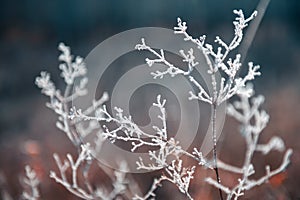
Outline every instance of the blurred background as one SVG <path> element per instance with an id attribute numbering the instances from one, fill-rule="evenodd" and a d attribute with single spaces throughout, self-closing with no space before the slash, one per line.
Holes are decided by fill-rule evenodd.
<path id="1" fill-rule="evenodd" d="M 233 34 L 232 22 L 234 18 L 233 9 L 243 9 L 246 16 L 250 15 L 260 2 L 259 0 L 164 0 L 126 0 L 122 1 L 112 0 L 63 0 L 40 1 L 36 0 L 0 0 L 0 7 L 0 157 L 0 188 L 7 190 L 14 199 L 18 198 L 22 190 L 18 180 L 23 173 L 24 164 L 30 164 L 38 173 L 43 182 L 41 188 L 43 199 L 75 199 L 62 188 L 48 178 L 49 169 L 55 168 L 52 156 L 53 151 L 62 154 L 71 151 L 76 152 L 66 137 L 55 128 L 56 115 L 45 107 L 46 98 L 40 92 L 34 84 L 34 80 L 41 70 L 46 70 L 52 74 L 52 78 L 58 87 L 63 85 L 58 68 L 58 55 L 57 44 L 62 41 L 72 48 L 72 53 L 85 57 L 94 47 L 107 38 L 122 31 L 140 27 L 163 27 L 172 29 L 176 24 L 176 20 L 178 16 L 187 21 L 191 35 L 196 36 L 207 34 L 210 43 L 218 33 L 226 41 L 230 40 Z M 283 1 L 271 0 L 244 61 L 253 61 L 261 66 L 262 76 L 255 80 L 256 91 L 266 96 L 265 108 L 271 116 L 270 124 L 261 138 L 262 143 L 268 141 L 272 135 L 279 135 L 286 141 L 286 145 L 294 149 L 291 165 L 286 172 L 275 178 L 271 182 L 245 197 L 247 199 L 300 199 L 300 175 L 299 171 L 300 163 L 300 67 L 300 0 Z M 220 156 L 230 163 L 240 164 L 244 149 L 242 139 L 234 136 L 237 131 L 236 126 L 229 126 L 234 122 L 228 118 L 225 125 Z M 195 183 L 192 194 L 196 194 L 198 199 L 213 199 L 216 192 L 212 189 L 199 189 L 203 183 Z M 259 158 L 255 160 L 262 166 L 270 162 L 275 168 L 279 163 L 278 155 L 274 153 L 267 157 L 269 159 Z M 166 190 L 159 190 L 160 199 L 183 199 L 183 196 L 174 196 L 166 191 L 176 189 L 169 185 Z M 224 173 L 225 180 L 232 180 L 231 176 Z M 150 183 L 150 177 L 145 183 L 145 190 Z"/>

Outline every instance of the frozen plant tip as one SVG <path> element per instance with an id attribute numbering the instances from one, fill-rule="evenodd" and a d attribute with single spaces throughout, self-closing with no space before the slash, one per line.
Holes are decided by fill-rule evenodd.
<path id="1" fill-rule="evenodd" d="M 38 200 L 40 196 L 38 188 L 40 182 L 35 171 L 29 166 L 25 166 L 26 177 L 23 178 L 23 181 L 26 187 L 28 187 L 28 190 L 25 190 L 22 195 L 22 197 L 26 200 Z"/>
<path id="2" fill-rule="evenodd" d="M 59 49 L 61 52 L 59 59 L 62 62 L 59 67 L 61 70 L 61 76 L 65 79 L 66 87 L 63 95 L 60 90 L 56 88 L 54 84 L 50 78 L 50 74 L 46 72 L 41 72 L 41 76 L 37 77 L 35 82 L 38 87 L 41 88 L 43 94 L 44 94 L 50 98 L 50 102 L 47 103 L 47 107 L 53 110 L 59 116 L 56 125 L 59 129 L 66 133 L 69 139 L 76 145 L 80 145 L 80 137 L 72 128 L 70 123 L 68 119 L 69 106 L 68 105 L 71 101 L 81 96 L 83 96 L 87 93 L 86 86 L 88 80 L 84 76 L 86 73 L 86 68 L 82 58 L 77 56 L 74 62 L 72 54 L 71 56 L 70 48 L 61 42 L 59 45 Z M 75 85 L 73 89 L 73 85 L 75 78 L 80 79 L 79 85 Z"/>

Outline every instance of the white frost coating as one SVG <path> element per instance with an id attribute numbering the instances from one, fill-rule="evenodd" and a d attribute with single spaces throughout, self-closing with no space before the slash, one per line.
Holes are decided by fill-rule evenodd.
<path id="1" fill-rule="evenodd" d="M 187 51 L 180 50 L 183 60 L 188 65 L 186 70 L 176 66 L 166 60 L 164 50 L 156 51 L 146 44 L 145 39 L 142 39 L 140 44 L 136 45 L 136 49 L 149 51 L 154 55 L 155 59 L 146 58 L 146 62 L 150 67 L 157 62 L 165 65 L 166 69 L 152 72 L 153 78 L 162 78 L 167 75 L 171 76 L 182 75 L 186 76 L 200 90 L 197 94 L 190 92 L 190 99 L 196 99 L 208 103 L 213 106 L 214 112 L 220 104 L 238 94 L 240 100 L 228 105 L 228 113 L 242 124 L 242 135 L 246 141 L 247 147 L 242 168 L 224 162 L 217 157 L 216 147 L 215 124 L 216 117 L 212 117 L 214 149 L 213 159 L 204 158 L 201 152 L 195 147 L 191 154 L 181 148 L 180 143 L 168 135 L 165 104 L 166 100 L 159 95 L 153 105 L 160 111 L 159 118 L 162 123 L 153 125 L 153 133 L 143 132 L 130 116 L 124 116 L 122 108 L 115 107 L 116 115 L 111 115 L 104 104 L 108 100 L 108 96 L 105 92 L 101 98 L 94 101 L 90 107 L 84 110 L 78 109 L 69 105 L 71 101 L 86 94 L 86 68 L 81 57 L 72 58 L 70 48 L 61 43 L 58 49 L 63 52 L 58 59 L 63 62 L 59 67 L 62 71 L 61 75 L 67 85 L 63 94 L 55 86 L 47 72 L 41 72 L 41 76 L 36 78 L 36 84 L 51 101 L 46 105 L 58 115 L 57 127 L 62 130 L 79 150 L 79 155 L 75 158 L 67 153 L 67 160 L 61 161 L 58 155 L 54 153 L 54 158 L 60 173 L 50 171 L 50 177 L 63 186 L 69 191 L 78 197 L 85 199 L 115 199 L 124 196 L 138 200 L 154 199 L 156 190 L 164 180 L 175 185 L 181 193 L 185 194 L 188 199 L 194 199 L 189 192 L 196 166 L 189 166 L 188 162 L 184 163 L 180 156 L 185 156 L 196 161 L 198 165 L 215 171 L 219 168 L 240 175 L 237 185 L 232 188 L 221 184 L 219 175 L 216 179 L 211 177 L 205 178 L 207 182 L 225 193 L 228 199 L 238 199 L 244 192 L 264 183 L 271 177 L 285 170 L 289 163 L 292 150 L 286 149 L 283 140 L 278 137 L 274 137 L 266 144 L 258 144 L 259 136 L 268 123 L 269 117 L 265 111 L 259 109 L 264 100 L 263 96 L 253 97 L 254 89 L 247 84 L 260 74 L 258 65 L 248 62 L 248 73 L 243 77 L 237 77 L 237 73 L 242 66 L 240 54 L 236 54 L 234 58 L 228 58 L 229 53 L 238 47 L 243 37 L 243 30 L 256 15 L 256 10 L 250 17 L 246 18 L 241 10 L 233 10 L 237 16 L 234 22 L 234 36 L 230 43 L 226 43 L 218 35 L 215 39 L 217 49 L 205 41 L 205 35 L 195 39 L 187 33 L 187 24 L 178 18 L 178 23 L 174 30 L 175 34 L 183 35 L 185 41 L 189 41 L 195 44 L 196 50 L 200 50 L 204 55 L 209 68 L 207 72 L 211 75 L 211 83 L 213 87 L 212 95 L 206 91 L 191 73 L 194 67 L 198 64 L 197 59 L 194 55 L 194 48 Z M 138 169 L 151 170 L 162 169 L 163 173 L 159 178 L 155 178 L 149 190 L 143 195 L 139 195 L 139 191 L 130 191 L 131 196 L 126 196 L 126 191 L 130 190 L 128 181 L 125 177 L 125 173 L 116 171 L 109 175 L 112 180 L 113 189 L 109 191 L 103 187 L 93 187 L 88 180 L 88 170 L 93 160 L 92 153 L 99 152 L 105 139 L 113 142 L 117 141 L 130 142 L 132 153 L 143 147 L 154 147 L 157 151 L 148 151 L 151 164 L 146 164 L 141 158 L 136 163 Z M 282 163 L 278 168 L 271 170 L 270 166 L 266 166 L 266 174 L 257 180 L 250 177 L 255 174 L 255 163 L 252 163 L 254 152 L 260 152 L 265 155 L 274 150 L 285 153 Z M 84 144 L 81 139 L 94 132 L 98 135 L 94 145 Z M 217 83 L 216 76 L 217 71 L 222 71 L 223 77 Z M 120 166 L 121 171 L 126 171 L 126 163 L 121 161 Z M 84 183 L 78 183 L 78 173 L 83 175 Z M 98 122 L 105 124 L 111 123 L 117 125 L 112 128 L 108 125 L 100 126 Z M 71 170 L 71 178 L 67 178 L 67 170 Z M 81 172 L 80 166 L 85 166 L 86 171 Z M 79 80 L 78 84 L 73 83 L 75 79 Z M 222 193 L 219 194 L 222 200 Z"/>
<path id="2" fill-rule="evenodd" d="M 241 130 L 242 130 L 241 134 L 244 136 L 247 145 L 247 149 L 245 154 L 243 166 L 239 167 L 231 166 L 227 164 L 220 161 L 219 167 L 227 171 L 228 171 L 242 175 L 238 180 L 238 184 L 231 188 L 228 187 L 211 178 L 207 178 L 206 181 L 210 184 L 220 189 L 226 193 L 228 199 L 238 199 L 238 197 L 243 196 L 245 191 L 249 190 L 266 182 L 273 176 L 282 172 L 286 169 L 290 162 L 290 157 L 292 153 L 291 149 L 286 149 L 281 165 L 277 168 L 273 170 L 270 169 L 270 166 L 266 165 L 266 171 L 265 175 L 257 179 L 252 179 L 251 176 L 255 174 L 254 163 L 252 163 L 253 158 L 255 151 L 261 152 L 265 155 L 274 150 L 281 151 L 281 152 L 285 150 L 284 141 L 280 138 L 275 136 L 271 138 L 270 142 L 266 144 L 258 144 L 259 137 L 263 130 L 266 126 L 269 120 L 269 116 L 267 114 L 264 110 L 260 110 L 259 108 L 264 101 L 264 96 L 259 96 L 250 98 L 242 92 L 239 96 L 240 100 L 228 105 L 228 114 L 233 117 L 240 122 L 242 126 Z"/>
<path id="3" fill-rule="evenodd" d="M 150 67 L 155 63 L 161 63 L 166 65 L 167 69 L 163 71 L 152 72 L 153 78 L 162 78 L 166 75 L 173 77 L 180 74 L 189 76 L 190 81 L 196 86 L 197 86 L 200 92 L 197 94 L 190 92 L 191 96 L 190 99 L 196 99 L 211 104 L 215 103 L 219 105 L 223 102 L 229 99 L 234 95 L 240 92 L 240 88 L 244 86 L 246 82 L 254 79 L 254 77 L 260 75 L 259 66 L 253 66 L 253 63 L 249 62 L 249 67 L 248 74 L 243 78 L 235 77 L 242 64 L 240 63 L 241 55 L 238 53 L 234 59 L 228 58 L 228 54 L 237 47 L 238 47 L 243 37 L 243 31 L 245 27 L 247 27 L 249 22 L 258 14 L 255 10 L 250 17 L 246 18 L 241 10 L 234 10 L 234 12 L 237 16 L 234 22 L 234 32 L 235 34 L 231 42 L 227 44 L 218 36 L 216 36 L 215 42 L 218 46 L 216 51 L 213 46 L 205 41 L 206 35 L 202 36 L 198 39 L 191 36 L 187 33 L 187 27 L 186 22 L 183 22 L 179 17 L 177 21 L 178 22 L 177 27 L 174 27 L 174 33 L 183 35 L 185 41 L 190 41 L 196 45 L 196 47 L 202 51 L 209 67 L 208 72 L 212 77 L 213 95 L 209 95 L 199 83 L 190 74 L 195 66 L 198 64 L 193 54 L 194 50 L 190 49 L 187 54 L 182 50 L 179 51 L 183 58 L 183 61 L 188 64 L 188 70 L 185 71 L 166 60 L 164 54 L 164 50 L 161 49 L 160 52 L 157 52 L 149 46 L 146 43 L 144 38 L 142 38 L 141 43 L 135 46 L 137 50 L 147 50 L 157 57 L 156 59 L 152 59 L 146 58 L 146 62 Z M 228 77 L 223 77 L 219 85 L 216 81 L 215 74 L 221 69 Z M 228 80 L 226 85 L 224 80 Z"/>
<path id="4" fill-rule="evenodd" d="M 29 166 L 28 165 L 24 167 L 26 168 L 25 169 L 26 175 L 23 179 L 23 181 L 25 185 L 28 189 L 29 190 L 24 190 L 22 194 L 22 197 L 27 200 L 38 200 L 40 196 L 39 189 L 38 191 L 38 187 L 40 183 L 40 182 L 35 171 Z"/>
<path id="5" fill-rule="evenodd" d="M 109 192 L 104 188 L 98 187 L 94 190 L 87 177 L 88 171 L 84 172 L 83 173 L 85 189 L 80 186 L 78 182 L 79 167 L 87 162 L 89 162 L 93 159 L 91 154 L 91 150 L 89 144 L 84 144 L 86 145 L 81 145 L 81 151 L 77 159 L 74 159 L 71 154 L 67 154 L 67 159 L 62 162 L 57 154 L 53 155 L 59 170 L 59 176 L 54 171 L 50 171 L 50 177 L 54 179 L 55 181 L 63 186 L 70 192 L 76 196 L 85 199 L 94 199 L 113 200 L 116 196 L 125 192 L 127 188 L 128 181 L 125 177 L 126 173 L 122 172 L 127 170 L 127 165 L 124 161 L 120 163 L 120 171 L 115 171 L 114 173 L 115 177 L 113 183 L 113 190 Z M 67 171 L 71 170 L 71 181 L 70 183 L 67 177 Z"/>
<path id="6" fill-rule="evenodd" d="M 71 102 L 76 99 L 87 94 L 87 90 L 86 87 L 88 80 L 86 76 L 86 68 L 82 58 L 78 56 L 74 60 L 69 47 L 62 43 L 60 43 L 58 49 L 62 52 L 59 57 L 59 61 L 62 62 L 59 67 L 62 72 L 61 75 L 66 84 L 64 92 L 56 88 L 54 84 L 50 79 L 50 74 L 46 72 L 41 72 L 41 76 L 37 77 L 35 83 L 40 88 L 42 93 L 49 97 L 50 101 L 46 105 L 58 115 L 58 121 L 56 122 L 56 126 L 65 133 L 68 138 L 80 152 L 76 160 L 71 154 L 67 154 L 67 159 L 62 162 L 57 154 L 53 155 L 57 166 L 59 170 L 59 175 L 53 171 L 50 172 L 50 177 L 63 186 L 70 192 L 79 197 L 85 199 L 115 199 L 116 196 L 122 194 L 129 189 L 125 177 L 125 173 L 116 171 L 106 173 L 111 178 L 113 186 L 113 191 L 107 190 L 103 187 L 95 187 L 90 184 L 88 178 L 88 171 L 92 162 L 96 162 L 92 155 L 99 152 L 105 139 L 103 134 L 103 130 L 96 120 L 90 120 L 87 122 L 79 118 L 70 117 L 70 111 L 72 112 L 70 105 Z M 80 112 L 87 115 L 94 114 L 99 117 L 99 109 L 108 99 L 108 95 L 105 91 L 100 99 L 93 101 L 91 106 Z M 88 136 L 94 133 L 97 135 L 93 145 L 87 144 L 83 144 L 83 138 Z M 127 164 L 121 161 L 120 166 L 120 171 L 126 171 Z M 81 172 L 84 179 L 84 183 L 78 183 L 78 176 Z M 68 181 L 67 176 L 67 170 L 71 170 L 71 182 Z M 75 84 L 75 79 L 79 81 Z M 80 166 L 84 168 L 83 171 Z"/>

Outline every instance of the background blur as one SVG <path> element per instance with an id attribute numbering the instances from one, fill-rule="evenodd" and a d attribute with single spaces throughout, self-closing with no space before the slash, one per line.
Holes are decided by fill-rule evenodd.
<path id="1" fill-rule="evenodd" d="M 24 164 L 31 164 L 38 172 L 44 183 L 42 190 L 43 199 L 74 199 L 66 194 L 65 190 L 48 180 L 48 168 L 54 168 L 52 153 L 57 152 L 62 154 L 71 150 L 72 146 L 65 136 L 55 128 L 55 115 L 44 106 L 46 100 L 34 84 L 34 80 L 41 70 L 47 70 L 52 74 L 52 78 L 58 87 L 63 84 L 59 76 L 57 57 L 59 53 L 57 49 L 58 43 L 63 41 L 72 48 L 73 54 L 84 57 L 100 42 L 113 35 L 129 29 L 141 27 L 157 27 L 174 28 L 178 16 L 187 21 L 191 35 L 198 36 L 204 34 L 208 34 L 208 41 L 212 41 L 217 33 L 228 42 L 233 34 L 232 22 L 234 18 L 233 9 L 243 9 L 246 17 L 258 6 L 259 0 L 150 0 L 125 0 L 121 1 L 113 0 L 63 0 L 40 1 L 36 0 L 0 0 L 0 7 L 0 157 L 0 172 L 4 175 L 0 180 L 0 188 L 6 188 L 15 199 L 20 194 L 19 175 L 22 175 Z M 298 170 L 300 166 L 300 79 L 300 36 L 300 0 L 283 1 L 277 0 L 271 0 L 245 60 L 260 64 L 263 75 L 254 82 L 257 93 L 263 93 L 266 97 L 265 108 L 271 116 L 271 121 L 263 136 L 262 141 L 267 141 L 271 136 L 276 134 L 284 138 L 287 146 L 294 148 L 292 164 L 284 175 L 280 176 L 268 185 L 256 190 L 257 194 L 250 194 L 249 198 L 269 199 L 299 199 L 300 174 Z M 224 135 L 222 143 L 221 157 L 232 163 L 240 163 L 239 159 L 244 151 L 242 140 L 232 135 L 236 134 L 236 127 L 229 127 L 224 129 Z M 272 154 L 268 157 L 273 165 L 279 164 L 278 154 Z M 199 192 L 199 198 L 209 199 L 214 197 L 211 193 Z M 170 194 L 164 194 L 162 189 L 159 194 L 165 198 L 175 198 Z M 263 166 L 267 161 L 258 159 L 259 163 Z M 228 124 L 233 124 L 229 118 Z"/>

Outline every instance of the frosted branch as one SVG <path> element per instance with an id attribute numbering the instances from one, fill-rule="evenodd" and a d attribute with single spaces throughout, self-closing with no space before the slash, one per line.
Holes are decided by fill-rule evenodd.
<path id="1" fill-rule="evenodd" d="M 131 116 L 127 116 L 123 115 L 123 109 L 115 107 L 116 114 L 115 118 L 108 112 L 105 106 L 98 110 L 99 116 L 90 116 L 86 115 L 79 109 L 73 108 L 71 113 L 70 118 L 77 118 L 85 120 L 95 120 L 110 123 L 115 123 L 118 127 L 114 129 L 110 129 L 105 125 L 103 125 L 104 132 L 103 133 L 104 138 L 108 138 L 112 142 L 117 140 L 121 140 L 127 142 L 131 142 L 132 146 L 131 151 L 134 151 L 144 145 L 149 146 L 160 146 L 164 144 L 167 139 L 166 116 L 165 110 L 164 106 L 166 101 L 161 99 L 161 95 L 157 95 L 157 102 L 152 104 L 159 109 L 161 113 L 158 117 L 162 122 L 163 127 L 161 129 L 157 126 L 153 126 L 153 128 L 156 132 L 156 134 L 147 133 L 141 130 L 133 121 Z M 122 132 L 123 134 L 118 133 Z"/>
<path id="2" fill-rule="evenodd" d="M 58 156 L 54 153 L 54 158 L 56 163 L 59 170 L 59 176 L 53 171 L 50 172 L 50 177 L 67 189 L 70 192 L 76 196 L 83 199 L 95 199 L 99 198 L 101 199 L 110 200 L 115 199 L 116 196 L 122 194 L 126 190 L 128 182 L 125 177 L 126 173 L 122 172 L 128 170 L 127 165 L 124 161 L 120 163 L 120 171 L 114 171 L 115 178 L 113 184 L 113 189 L 111 192 L 107 192 L 107 190 L 99 187 L 94 191 L 91 186 L 87 179 L 87 175 L 83 174 L 85 178 L 84 182 L 87 187 L 86 189 L 82 188 L 78 183 L 78 179 L 79 167 L 92 160 L 91 150 L 88 144 L 81 146 L 81 151 L 79 155 L 76 160 L 69 154 L 67 154 L 67 159 L 63 163 Z M 67 173 L 66 175 L 67 170 L 71 170 L 71 182 L 67 178 Z"/>
<path id="3" fill-rule="evenodd" d="M 268 142 L 270 143 L 264 144 L 260 144 L 256 146 L 256 151 L 262 152 L 265 156 L 267 154 L 272 150 L 276 150 L 281 152 L 284 151 L 285 147 L 283 140 L 280 138 L 275 136 Z"/>
<path id="4" fill-rule="evenodd" d="M 40 196 L 39 192 L 38 187 L 40 183 L 39 179 L 38 178 L 36 172 L 27 165 L 28 166 L 25 166 L 26 177 L 23 178 L 23 180 L 24 184 L 30 189 L 27 191 L 23 191 L 22 196 L 24 199 L 29 200 L 38 200 Z"/>
<path id="5" fill-rule="evenodd" d="M 197 99 L 201 101 L 206 102 L 210 104 L 212 104 L 212 96 L 211 98 L 208 94 L 200 84 L 191 76 L 189 76 L 190 81 L 199 89 L 199 93 L 196 95 L 191 91 L 190 90 L 190 95 L 189 100 Z"/>
<path id="6" fill-rule="evenodd" d="M 60 56 L 59 57 L 59 61 L 62 61 L 63 63 L 59 65 L 60 70 L 62 71 L 61 75 L 64 79 L 65 81 L 68 85 L 72 85 L 73 84 L 76 77 L 83 76 L 85 75 L 87 70 L 86 69 L 85 63 L 83 62 L 83 58 L 82 58 L 79 56 L 76 57 L 74 63 L 73 61 L 73 57 L 71 54 L 70 47 L 66 46 L 64 43 L 60 43 L 58 47 L 58 49 L 62 52 Z"/>
<path id="7" fill-rule="evenodd" d="M 91 106 L 85 109 L 70 108 L 70 103 L 75 99 L 87 94 L 86 66 L 81 57 L 72 55 L 69 47 L 60 42 L 58 49 L 62 52 L 59 56 L 61 75 L 67 85 L 63 92 L 55 87 L 47 72 L 42 72 L 35 82 L 43 94 L 51 98 L 46 105 L 58 115 L 56 126 L 63 131 L 78 149 L 79 153 L 77 157 L 67 154 L 66 159 L 62 161 L 57 154 L 53 155 L 58 169 L 58 173 L 51 171 L 49 176 L 77 197 L 84 199 L 99 199 L 112 200 L 124 195 L 129 183 L 124 172 L 128 170 L 125 162 L 120 163 L 120 171 L 115 171 L 109 175 L 112 181 L 112 191 L 102 187 L 92 186 L 88 179 L 88 172 L 93 159 L 91 153 L 100 152 L 104 140 L 130 142 L 132 153 L 142 147 L 152 148 L 148 152 L 150 164 L 146 164 L 141 157 L 137 162 L 137 169 L 149 170 L 157 170 L 162 169 L 163 173 L 160 177 L 154 180 L 151 186 L 144 196 L 135 195 L 132 199 L 139 200 L 154 199 L 156 190 L 164 180 L 175 185 L 188 199 L 193 199 L 189 192 L 190 185 L 195 171 L 195 166 L 184 166 L 183 160 L 179 157 L 183 155 L 198 162 L 199 166 L 216 170 L 217 180 L 207 177 L 206 182 L 219 189 L 221 200 L 223 192 L 227 195 L 227 199 L 238 199 L 247 191 L 268 181 L 271 177 L 284 171 L 290 163 L 291 149 L 286 149 L 283 140 L 278 137 L 272 137 L 267 144 L 258 144 L 259 137 L 269 120 L 268 114 L 259 108 L 265 100 L 263 96 L 252 97 L 254 91 L 248 84 L 261 74 L 259 70 L 261 66 L 248 62 L 248 73 L 243 77 L 237 77 L 238 72 L 242 66 L 241 55 L 237 54 L 230 59 L 228 55 L 239 46 L 243 38 L 243 31 L 257 14 L 255 10 L 247 19 L 241 10 L 233 10 L 236 17 L 233 23 L 234 27 L 234 35 L 231 41 L 227 42 L 219 36 L 215 37 L 214 45 L 207 43 L 205 35 L 195 38 L 188 34 L 186 23 L 179 18 L 173 33 L 183 35 L 184 40 L 193 43 L 203 54 L 208 67 L 207 72 L 211 78 L 212 93 L 208 92 L 192 74 L 193 68 L 199 64 L 192 48 L 187 51 L 179 50 L 182 60 L 187 66 L 176 66 L 167 60 L 163 49 L 157 50 L 146 44 L 145 39 L 141 38 L 141 43 L 136 45 L 136 50 L 144 50 L 153 54 L 154 58 L 146 58 L 145 60 L 149 67 L 155 64 L 164 64 L 165 68 L 151 73 L 154 78 L 162 78 L 168 75 L 172 77 L 179 75 L 187 76 L 189 80 L 196 88 L 197 92 L 190 91 L 190 100 L 194 99 L 208 103 L 213 106 L 212 125 L 212 138 L 214 145 L 212 161 L 203 157 L 202 153 L 196 148 L 190 153 L 182 148 L 177 140 L 168 136 L 167 117 L 165 106 L 166 102 L 159 94 L 153 106 L 160 111 L 158 117 L 160 124 L 153 125 L 151 133 L 141 130 L 131 117 L 124 114 L 122 108 L 114 107 L 115 115 L 111 114 L 104 104 L 108 99 L 107 92 L 98 100 L 94 100 Z M 241 123 L 241 134 L 245 139 L 247 147 L 244 158 L 244 162 L 241 167 L 228 164 L 217 158 L 216 117 L 217 106 L 236 95 L 241 99 L 228 105 L 227 113 Z M 253 161 L 254 153 L 259 152 L 265 155 L 274 150 L 285 153 L 281 165 L 272 171 L 270 166 L 266 166 L 266 174 L 254 180 L 250 177 L 256 173 Z M 33 200 L 38 199 L 39 195 L 37 188 L 38 182 L 36 175 L 30 168 L 26 167 L 27 178 L 23 181 L 31 187 L 31 192 L 23 192 L 23 198 Z M 234 173 L 240 176 L 236 185 L 231 187 L 222 184 L 219 178 L 218 168 Z M 93 133 L 96 133 L 95 143 L 93 148 L 88 144 L 82 144 L 83 138 Z M 82 171 L 83 183 L 80 183 L 79 174 L 82 166 L 86 166 Z M 217 72 L 222 72 L 220 80 L 216 78 Z"/>
<path id="8" fill-rule="evenodd" d="M 206 179 L 207 182 L 212 185 L 223 191 L 227 194 L 227 199 L 237 199 L 241 196 L 243 196 L 245 191 L 249 190 L 256 186 L 258 186 L 268 181 L 271 177 L 284 171 L 290 162 L 290 157 L 292 153 L 291 149 L 286 150 L 282 163 L 278 168 L 272 171 L 270 170 L 270 166 L 266 166 L 266 174 L 260 178 L 256 179 L 249 179 L 255 172 L 254 166 L 252 163 L 254 152 L 257 151 L 261 152 L 265 155 L 269 153 L 272 150 L 276 150 L 281 152 L 285 150 L 285 146 L 283 141 L 278 137 L 274 137 L 266 144 L 258 144 L 258 140 L 260 135 L 262 131 L 268 123 L 269 117 L 265 111 L 260 111 L 259 108 L 264 101 L 264 97 L 262 96 L 254 97 L 251 99 L 244 93 L 239 94 L 240 100 L 228 105 L 228 114 L 232 116 L 239 121 L 242 125 L 241 132 L 243 136 L 246 140 L 247 148 L 243 165 L 241 168 L 229 165 L 218 160 L 218 166 L 223 169 L 234 173 L 241 174 L 242 178 L 238 179 L 239 183 L 231 189 L 223 185 L 217 181 L 210 178 Z"/>
<path id="9" fill-rule="evenodd" d="M 55 181 L 65 187 L 68 191 L 72 193 L 78 197 L 85 199 L 93 199 L 93 194 L 91 194 L 80 187 L 77 183 L 77 176 L 78 172 L 77 172 L 80 165 L 81 165 L 86 161 L 91 160 L 92 158 L 90 154 L 91 153 L 88 145 L 82 145 L 80 154 L 79 154 L 77 159 L 75 161 L 73 158 L 70 154 L 67 154 L 67 160 L 65 160 L 63 164 L 57 154 L 54 154 L 54 158 L 60 173 L 60 178 L 54 171 L 50 171 L 50 178 L 54 179 Z M 66 172 L 69 168 L 70 169 L 72 174 L 71 177 L 72 181 L 70 183 L 68 180 L 66 176 Z"/>
<path id="10" fill-rule="evenodd" d="M 61 75 L 65 82 L 66 86 L 64 93 L 62 94 L 60 90 L 56 88 L 54 84 L 50 79 L 49 73 L 45 72 L 41 72 L 40 76 L 36 78 L 35 83 L 41 90 L 42 93 L 51 98 L 50 100 L 46 105 L 55 112 L 58 116 L 58 120 L 56 123 L 57 128 L 66 133 L 67 137 L 72 141 L 74 145 L 78 146 L 80 143 L 80 137 L 74 130 L 73 123 L 68 118 L 69 107 L 69 103 L 73 100 L 79 97 L 86 95 L 87 91 L 86 87 L 88 80 L 85 76 L 86 74 L 86 68 L 82 58 L 78 56 L 74 60 L 69 47 L 62 43 L 60 43 L 58 49 L 62 52 L 58 59 L 62 62 L 59 67 L 62 72 Z M 74 85 L 74 80 L 78 77 L 79 83 Z M 74 88 L 72 91 L 72 86 Z"/>
<path id="11" fill-rule="evenodd" d="M 161 63 L 167 66 L 167 69 L 164 71 L 160 71 L 152 72 L 151 75 L 153 75 L 154 79 L 158 78 L 162 78 L 166 75 L 168 74 L 172 77 L 173 77 L 179 74 L 188 75 L 189 75 L 195 66 L 199 63 L 195 61 L 195 57 L 193 54 L 193 49 L 191 49 L 186 53 L 182 50 L 179 51 L 183 58 L 183 62 L 189 63 L 188 64 L 188 70 L 186 71 L 183 70 L 178 67 L 175 66 L 165 59 L 165 55 L 164 50 L 161 49 L 159 53 L 146 44 L 144 38 L 141 39 L 141 44 L 137 44 L 135 48 L 138 50 L 146 50 L 150 52 L 157 57 L 156 59 L 152 59 L 146 58 L 145 60 L 149 67 L 156 63 Z"/>
<path id="12" fill-rule="evenodd" d="M 219 183 L 217 183 L 219 182 L 215 180 L 209 177 L 210 178 L 206 178 L 205 181 L 210 184 L 217 188 L 221 189 L 223 191 L 227 194 L 230 194 L 231 190 L 228 188 Z"/>

